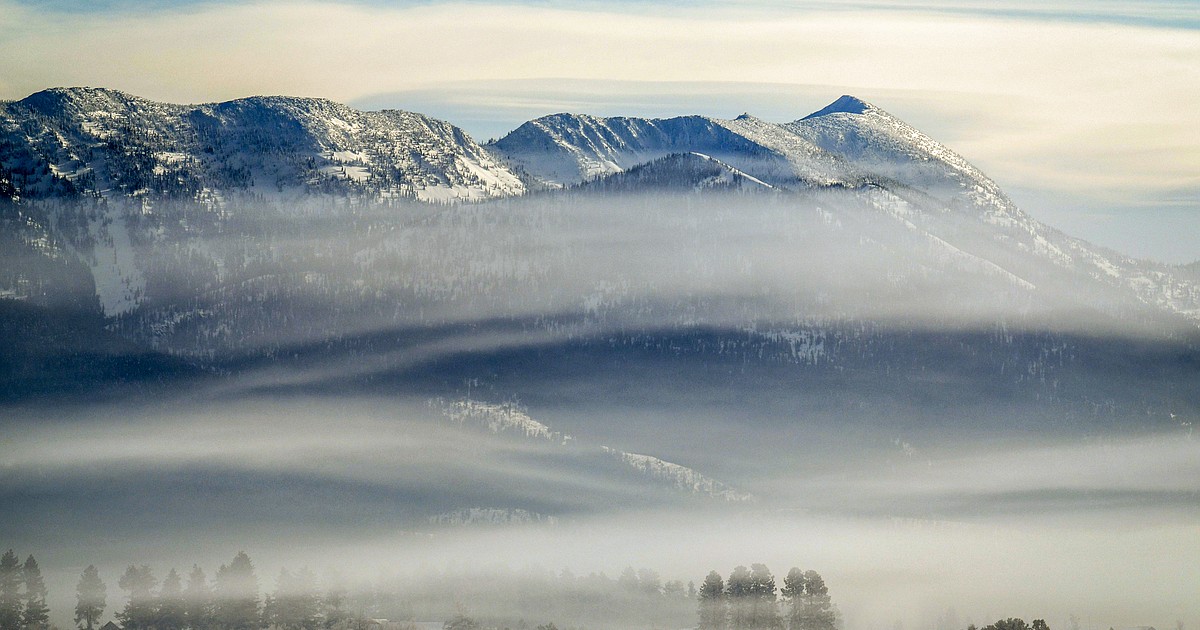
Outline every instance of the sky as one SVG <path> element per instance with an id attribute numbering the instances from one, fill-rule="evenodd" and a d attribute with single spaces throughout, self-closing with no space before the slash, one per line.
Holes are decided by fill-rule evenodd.
<path id="1" fill-rule="evenodd" d="M 288 2 L 0 0 L 0 98 L 17 99 L 50 86 L 83 85 L 110 87 L 170 102 L 206 102 L 259 94 L 322 96 L 367 109 L 401 107 L 455 122 L 481 140 L 502 135 L 532 117 L 562 111 L 609 115 L 667 116 L 696 113 L 730 118 L 745 111 L 776 122 L 795 120 L 848 92 L 870 101 L 950 146 L 992 176 L 1027 212 L 1057 228 L 1134 256 L 1181 264 L 1200 259 L 1200 91 L 1200 3 L 1192 1 L 1102 2 L 831 2 L 827 1 L 663 2 L 581 0 L 570 2 L 385 2 L 381 0 Z"/>

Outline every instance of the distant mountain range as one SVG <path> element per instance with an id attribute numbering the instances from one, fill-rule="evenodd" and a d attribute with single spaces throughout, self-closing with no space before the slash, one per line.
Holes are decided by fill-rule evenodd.
<path id="1" fill-rule="evenodd" d="M 482 147 L 456 126 L 418 114 L 398 111 L 361 112 L 327 100 L 284 97 L 257 97 L 193 106 L 156 103 L 111 89 L 51 89 L 0 106 L 0 194 L 6 203 L 4 237 L 24 251 L 6 263 L 0 291 L 12 297 L 47 299 L 63 285 L 87 281 L 58 279 L 71 265 L 87 265 L 104 315 L 111 317 L 131 312 L 157 298 L 146 248 L 242 229 L 262 213 L 242 210 L 256 204 L 295 213 L 302 206 L 373 203 L 474 201 L 518 197 L 534 191 L 576 187 L 581 192 L 665 192 L 700 189 L 762 191 L 793 195 L 841 189 L 855 192 L 898 228 L 914 232 L 945 257 L 1029 289 L 1075 274 L 1136 297 L 1137 302 L 1200 322 L 1200 293 L 1188 270 L 1134 260 L 1058 233 L 1021 212 L 993 181 L 952 151 L 876 107 L 848 95 L 795 122 L 777 125 L 744 114 L 730 121 L 691 115 L 667 119 L 607 118 L 561 113 L 530 121 L 494 143 Z M 189 247 L 197 265 L 226 266 L 210 251 Z"/>
<path id="2" fill-rule="evenodd" d="M 751 495 L 770 505 L 773 467 L 802 468 L 832 452 L 819 444 L 890 445 L 1027 431 L 1089 436 L 1096 431 L 1164 430 L 1200 420 L 1200 282 L 1196 268 L 1136 260 L 1061 233 L 1034 220 L 966 159 L 875 106 L 847 95 L 808 116 L 781 125 L 752 117 L 603 118 L 563 113 L 532 120 L 485 146 L 451 124 L 406 111 L 361 112 L 320 98 L 258 97 L 205 105 L 165 105 L 103 88 L 50 89 L 0 106 L 0 397 L 21 402 L 202 390 L 217 398 L 295 393 L 459 400 L 423 420 L 480 428 L 513 459 L 513 468 L 447 464 L 447 479 L 462 474 L 509 490 L 465 493 L 423 507 L 421 524 L 549 522 L 572 509 L 597 509 L 632 496 L 649 505 L 668 495 L 745 508 Z M 562 494 L 539 502 L 519 493 L 548 466 L 574 471 Z M 415 497 L 440 496 L 446 485 L 409 475 Z M 630 495 L 626 483 L 651 488 Z"/>

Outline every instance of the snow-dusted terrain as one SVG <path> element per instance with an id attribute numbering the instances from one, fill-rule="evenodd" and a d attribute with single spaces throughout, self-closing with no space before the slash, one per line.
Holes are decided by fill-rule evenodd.
<path id="1" fill-rule="evenodd" d="M 488 355 L 557 344 L 791 365 L 804 370 L 837 370 L 882 354 L 924 369 L 945 362 L 907 357 L 912 336 L 929 330 L 976 331 L 982 336 L 946 352 L 990 358 L 986 371 L 1026 387 L 1036 374 L 1038 395 L 1059 398 L 1066 379 L 1049 377 L 1047 371 L 1089 369 L 1080 358 L 1053 365 L 1067 335 L 1120 335 L 1189 343 L 1200 321 L 1200 289 L 1194 271 L 1129 258 L 1050 229 L 1019 209 L 994 182 L 958 154 L 875 106 L 849 96 L 795 122 L 779 124 L 752 117 L 643 119 L 557 114 L 530 121 L 484 147 L 450 124 L 405 111 L 362 112 L 320 98 L 256 97 L 203 105 L 164 105 L 108 89 L 52 89 L 0 106 L 0 198 L 6 247 L 0 289 L 21 357 L 51 367 L 61 352 L 86 375 L 98 360 L 112 372 L 152 374 L 163 367 L 224 371 L 265 361 L 336 361 L 347 380 L 416 366 L 440 357 Z M 453 412 L 463 423 L 484 413 L 498 430 L 523 432 L 554 443 L 568 439 L 512 410 L 503 414 L 459 405 Z M 71 382 L 74 372 L 47 367 L 14 372 L 33 375 L 50 371 Z M 638 462 L 661 477 L 670 466 Z M 22 383 L 59 381 L 30 375 Z M 1161 415 L 1169 404 L 1146 403 Z"/>
<path id="2" fill-rule="evenodd" d="M 1198 485 L 1195 427 L 1200 420 L 1200 265 L 1170 266 L 1125 256 L 1043 226 L 966 158 L 874 105 L 849 96 L 791 122 L 693 116 L 658 119 L 555 114 L 528 122 L 483 146 L 449 123 L 401 111 L 364 112 L 322 99 L 262 96 L 193 106 L 158 103 L 109 89 L 50 89 L 0 106 L 0 532 L 14 549 L 79 550 L 55 587 L 69 609 L 77 566 L 181 566 L 246 547 L 319 565 L 343 561 L 420 571 L 444 560 L 537 562 L 600 571 L 665 558 L 702 577 L 709 562 L 829 565 L 886 608 L 940 608 L 955 582 L 970 582 L 983 567 L 1002 567 L 993 581 L 1026 585 L 1031 593 L 1103 575 L 1107 590 L 1067 600 L 1099 611 L 1121 591 L 1131 552 L 1151 546 L 1164 562 L 1152 580 L 1189 602 L 1177 566 L 1194 558 Z M 930 606 L 909 596 L 913 581 L 925 580 Z M 613 623 L 614 600 L 596 608 L 603 618 Z M 989 586 L 975 609 L 997 605 Z M 1064 574 L 1062 558 L 1088 558 Z"/>
<path id="3" fill-rule="evenodd" d="M 451 403 L 435 402 L 433 406 L 440 406 L 446 419 L 459 426 L 473 426 L 497 435 L 511 434 L 537 442 L 546 442 L 562 446 L 574 445 L 576 452 L 602 454 L 604 459 L 618 463 L 622 468 L 635 473 L 643 480 L 684 494 L 735 502 L 753 501 L 752 495 L 738 491 L 719 481 L 710 478 L 688 467 L 648 455 L 631 453 L 601 445 L 595 447 L 580 443 L 570 436 L 552 430 L 546 425 L 531 418 L 525 410 L 512 403 L 497 404 L 465 399 Z M 504 520 L 505 515 L 497 515 L 488 509 L 478 514 L 472 513 L 470 520 L 497 518 Z"/>
<path id="4" fill-rule="evenodd" d="M 23 197 L 29 199 L 72 193 L 83 196 L 144 198 L 144 211 L 151 211 L 157 198 L 188 199 L 214 206 L 239 195 L 259 199 L 291 198 L 299 193 L 409 198 L 430 201 L 477 200 L 523 193 L 524 185 L 512 172 L 496 162 L 459 127 L 419 114 L 392 110 L 365 113 L 324 99 L 285 97 L 251 97 L 228 102 L 190 106 L 157 103 L 111 89 L 73 88 L 48 90 L 0 106 L 0 132 L 5 140 L 1 160 Z"/>

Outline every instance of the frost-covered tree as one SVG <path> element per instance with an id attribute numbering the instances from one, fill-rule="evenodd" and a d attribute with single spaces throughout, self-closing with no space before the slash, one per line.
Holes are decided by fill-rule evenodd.
<path id="1" fill-rule="evenodd" d="M 710 571 L 701 585 L 699 591 L 699 619 L 698 630 L 726 630 L 728 626 L 728 609 L 724 584 L 720 575 L 715 571 Z"/>
<path id="2" fill-rule="evenodd" d="M 0 630 L 20 630 L 22 619 L 21 587 L 23 582 L 20 564 L 13 550 L 9 549 L 0 558 Z"/>
<path id="3" fill-rule="evenodd" d="M 48 592 L 40 568 L 31 554 L 25 562 L 22 571 L 22 578 L 24 585 L 24 609 L 22 615 L 22 624 L 26 630 L 41 630 L 49 626 L 49 609 L 46 602 Z"/>
<path id="4" fill-rule="evenodd" d="M 75 622 L 81 630 L 94 630 L 106 607 L 107 588 L 94 565 L 90 565 L 83 570 L 77 589 L 77 603 L 75 609 Z"/>
<path id="5" fill-rule="evenodd" d="M 119 587 L 127 592 L 127 602 L 125 607 L 117 616 L 118 620 L 123 624 L 126 630 L 146 630 L 154 628 L 157 613 L 153 591 L 157 582 L 149 566 L 143 565 L 139 567 L 130 565 L 118 581 Z"/>

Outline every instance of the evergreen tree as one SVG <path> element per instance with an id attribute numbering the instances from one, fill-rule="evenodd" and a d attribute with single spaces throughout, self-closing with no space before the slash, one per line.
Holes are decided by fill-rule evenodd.
<path id="1" fill-rule="evenodd" d="M 443 623 L 443 630 L 479 630 L 481 626 L 478 621 L 466 615 L 464 611 L 460 609 L 453 617 Z"/>
<path id="2" fill-rule="evenodd" d="M 1021 618 L 1009 618 L 1000 620 L 994 623 L 984 627 L 983 630 L 1031 630 L 1030 626 Z M 1043 626 L 1045 621 L 1041 621 Z"/>
<path id="3" fill-rule="evenodd" d="M 636 592 L 639 588 L 639 583 L 637 574 L 632 567 L 627 566 L 616 580 L 621 587 L 630 592 Z"/>
<path id="4" fill-rule="evenodd" d="M 346 609 L 347 607 L 348 593 L 340 575 L 331 571 L 326 577 L 327 588 L 321 602 L 323 611 L 324 622 L 325 628 L 331 628 L 348 620 L 350 616 Z"/>
<path id="5" fill-rule="evenodd" d="M 698 630 L 726 630 L 728 625 L 728 611 L 724 584 L 720 575 L 715 571 L 710 571 L 699 589 L 699 621 Z"/>
<path id="6" fill-rule="evenodd" d="M 750 627 L 761 630 L 771 630 L 781 626 L 776 605 L 776 586 L 774 577 L 764 563 L 752 564 L 749 585 L 749 600 L 750 608 L 749 619 Z"/>
<path id="7" fill-rule="evenodd" d="M 294 575 L 286 569 L 281 570 L 274 596 L 270 598 L 271 606 L 264 606 L 267 610 L 265 616 L 269 622 L 285 630 L 315 630 L 319 624 L 319 599 L 316 592 L 315 577 L 306 567 Z"/>
<path id="8" fill-rule="evenodd" d="M 156 630 L 183 630 L 187 624 L 185 603 L 181 578 L 176 570 L 172 568 L 165 577 L 159 589 L 156 605 Z"/>
<path id="9" fill-rule="evenodd" d="M 803 608 L 803 600 L 805 592 L 805 581 L 803 571 L 796 567 L 792 567 L 784 579 L 784 584 L 780 592 L 788 612 L 786 616 L 788 629 L 800 629 L 799 619 Z"/>
<path id="10" fill-rule="evenodd" d="M 189 575 L 186 589 L 183 594 L 183 608 L 185 627 L 191 630 L 208 630 L 212 625 L 212 593 L 207 581 L 207 577 L 201 568 L 194 565 Z"/>
<path id="11" fill-rule="evenodd" d="M 143 565 L 139 567 L 130 565 L 118 581 L 119 587 L 127 592 L 127 602 L 124 610 L 117 614 L 117 618 L 124 626 L 125 630 L 148 630 L 153 628 L 156 620 L 156 603 L 152 592 L 157 582 L 149 566 Z"/>
<path id="12" fill-rule="evenodd" d="M 251 630 L 259 626 L 260 622 L 257 578 L 251 561 L 245 552 L 239 552 L 229 565 L 222 565 L 218 570 L 215 577 L 213 620 L 220 630 Z"/>
<path id="13" fill-rule="evenodd" d="M 40 569 L 34 557 L 30 554 L 24 564 L 22 572 L 25 592 L 24 597 L 23 626 L 28 630 L 41 630 L 48 627 L 49 610 L 46 603 L 47 591 Z"/>
<path id="14" fill-rule="evenodd" d="M 81 630 L 93 630 L 98 623 L 106 607 L 106 586 L 99 576 L 97 569 L 93 565 L 89 565 L 83 572 L 77 587 L 77 604 L 75 608 L 75 622 Z"/>
<path id="15" fill-rule="evenodd" d="M 660 595 L 662 586 L 660 576 L 656 571 L 646 568 L 642 568 L 637 571 L 637 585 L 639 590 L 648 595 L 655 596 Z"/>
<path id="16" fill-rule="evenodd" d="M 0 557 L 0 630 L 20 630 L 22 621 L 21 585 L 23 581 L 21 567 L 15 553 L 10 549 Z"/>
<path id="17" fill-rule="evenodd" d="M 789 617 L 791 624 L 789 630 L 836 630 L 837 622 L 837 614 L 831 603 L 827 588 L 822 577 L 815 571 L 810 570 L 803 573 L 803 593 L 799 594 L 798 607 L 796 600 L 793 600 L 793 609 Z"/>
<path id="18" fill-rule="evenodd" d="M 733 570 L 728 579 L 726 586 L 728 601 L 730 628 L 734 630 L 747 630 L 751 627 L 750 606 L 749 600 L 752 594 L 750 569 L 740 565 Z"/>

